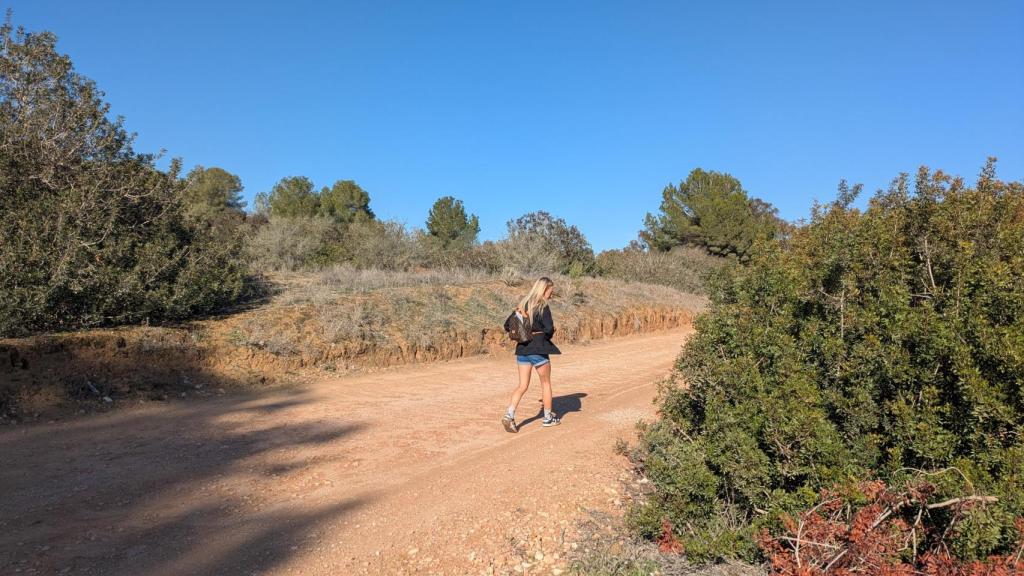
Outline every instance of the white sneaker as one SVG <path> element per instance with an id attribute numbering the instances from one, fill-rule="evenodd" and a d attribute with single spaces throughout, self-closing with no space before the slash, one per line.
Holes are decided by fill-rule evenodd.
<path id="1" fill-rule="evenodd" d="M 514 433 L 518 432 L 518 428 L 514 419 L 506 414 L 507 415 L 503 416 L 501 421 L 503 426 L 506 431 L 510 433 Z"/>
<path id="2" fill-rule="evenodd" d="M 544 418 L 542 422 L 542 426 L 545 427 L 556 426 L 560 424 L 560 418 L 552 414 L 550 418 Z"/>

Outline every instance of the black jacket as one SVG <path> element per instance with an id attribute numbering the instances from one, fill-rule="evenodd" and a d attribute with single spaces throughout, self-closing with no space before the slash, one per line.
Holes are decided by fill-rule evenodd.
<path id="1" fill-rule="evenodd" d="M 551 338 L 555 332 L 555 328 L 549 307 L 545 307 L 540 315 L 534 317 L 532 321 L 533 338 L 530 342 L 523 344 L 517 344 L 515 353 L 518 355 L 541 354 L 560 354 L 560 350 L 551 342 Z"/>

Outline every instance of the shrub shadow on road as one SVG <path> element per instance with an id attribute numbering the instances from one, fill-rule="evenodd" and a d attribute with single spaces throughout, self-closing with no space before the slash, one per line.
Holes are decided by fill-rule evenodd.
<path id="1" fill-rule="evenodd" d="M 371 501 L 371 495 L 341 492 L 344 487 L 311 472 L 313 461 L 344 456 L 344 440 L 365 428 L 364 424 L 340 419 L 292 420 L 287 411 L 308 406 L 311 400 L 302 390 L 278 390 L 271 394 L 230 393 L 212 397 L 165 402 L 152 402 L 56 422 L 0 426 L 0 494 L 0 573 L 98 575 L 252 574 L 268 571 L 322 546 L 320 535 Z M 232 383 L 207 381 L 230 389 Z"/>

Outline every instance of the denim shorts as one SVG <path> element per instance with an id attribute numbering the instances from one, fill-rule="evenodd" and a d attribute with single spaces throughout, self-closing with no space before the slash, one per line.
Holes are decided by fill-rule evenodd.
<path id="1" fill-rule="evenodd" d="M 529 364 L 535 367 L 540 367 L 550 362 L 548 354 L 530 354 L 528 355 L 518 355 L 516 356 L 518 364 L 525 365 Z"/>

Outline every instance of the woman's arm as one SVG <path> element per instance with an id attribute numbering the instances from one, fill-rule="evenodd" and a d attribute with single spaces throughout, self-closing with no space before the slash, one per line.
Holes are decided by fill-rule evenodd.
<path id="1" fill-rule="evenodd" d="M 549 340 L 555 332 L 555 329 L 552 316 L 549 308 L 546 306 L 542 314 L 542 323 L 543 327 L 542 329 Z"/>
<path id="2" fill-rule="evenodd" d="M 553 336 L 555 330 L 552 317 L 549 309 L 545 308 L 540 316 L 536 318 L 532 328 L 532 333 L 536 335 L 543 334 L 549 339 Z"/>

